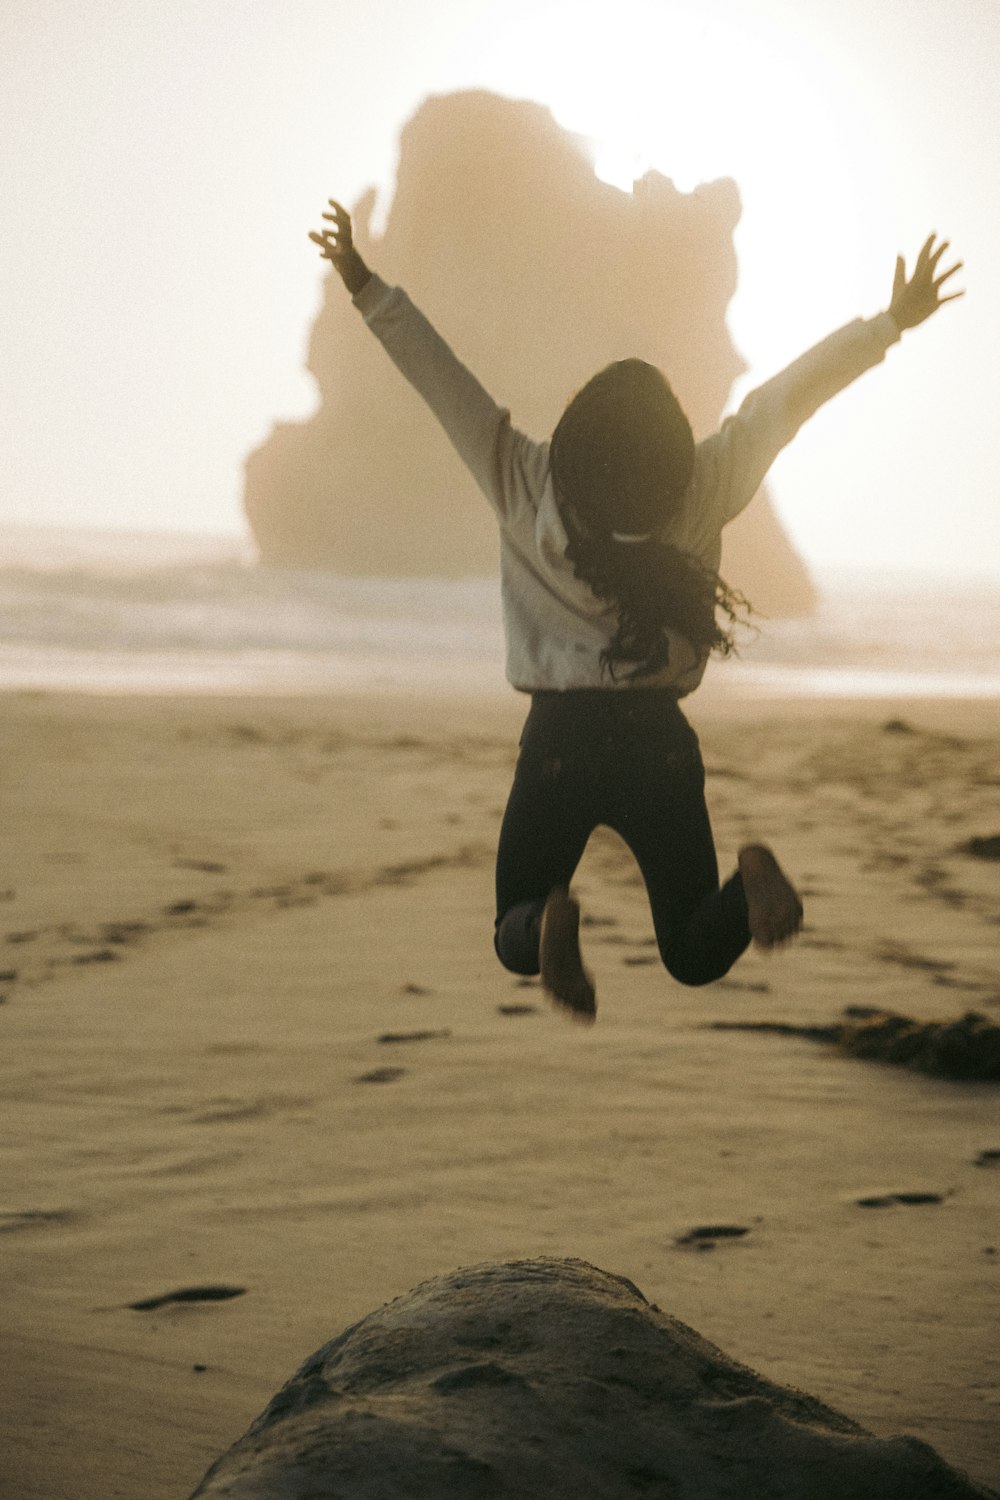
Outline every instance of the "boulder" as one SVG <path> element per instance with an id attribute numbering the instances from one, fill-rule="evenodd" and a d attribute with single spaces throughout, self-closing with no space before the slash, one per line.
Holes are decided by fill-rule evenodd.
<path id="1" fill-rule="evenodd" d="M 928 1445 L 910 1437 L 878 1438 L 814 1398 L 760 1377 L 648 1302 L 631 1282 L 578 1260 L 547 1258 L 481 1265 L 438 1276 L 368 1316 L 316 1352 L 203 1480 L 191 1500 L 500 1500 L 634 1500 L 638 1496 L 691 1500 L 982 1500 L 991 1494 L 948 1466 Z"/>

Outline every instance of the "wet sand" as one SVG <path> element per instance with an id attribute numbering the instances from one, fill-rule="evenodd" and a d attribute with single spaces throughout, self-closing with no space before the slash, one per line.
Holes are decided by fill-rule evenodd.
<path id="1" fill-rule="evenodd" d="M 525 704 L 513 695 L 289 700 L 137 699 L 9 693 L 1 722 L 5 857 L 0 882 L 2 1335 L 0 1496 L 14 1500 L 183 1497 L 310 1350 L 387 1299 L 455 1265 L 530 1255 L 576 1255 L 632 1279 L 652 1301 L 767 1377 L 808 1391 L 879 1433 L 912 1432 L 980 1481 L 1000 1485 L 1000 1116 L 996 1084 L 951 1081 L 861 1059 L 806 1035 L 714 1029 L 718 1021 L 830 1026 L 850 1007 L 873 1006 L 931 1022 L 975 1011 L 1000 1024 L 996 835 L 1000 704 L 764 702 L 707 688 L 693 699 L 723 870 L 745 840 L 771 840 L 806 897 L 806 928 L 796 946 L 775 956 L 749 954 L 723 982 L 685 991 L 658 966 L 644 894 L 626 850 L 611 834 L 595 835 L 578 876 L 586 957 L 598 980 L 599 1022 L 585 1031 L 552 1012 L 537 985 L 504 973 L 492 955 L 492 854 Z"/>

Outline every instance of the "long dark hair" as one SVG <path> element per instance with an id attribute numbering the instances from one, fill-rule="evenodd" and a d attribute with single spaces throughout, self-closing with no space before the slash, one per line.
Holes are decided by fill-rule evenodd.
<path id="1" fill-rule="evenodd" d="M 550 458 L 558 503 L 569 541 L 567 555 L 576 576 L 618 612 L 617 631 L 600 659 L 612 677 L 638 678 L 656 673 L 669 662 L 668 628 L 680 634 L 698 651 L 706 649 L 728 656 L 736 647 L 732 627 L 748 613 L 748 602 L 698 559 L 660 539 L 659 535 L 676 511 L 693 472 L 694 440 L 690 425 L 662 372 L 642 360 L 630 359 L 612 364 L 591 379 L 569 403 L 552 436 Z M 718 609 L 729 619 L 725 626 L 717 619 Z"/>

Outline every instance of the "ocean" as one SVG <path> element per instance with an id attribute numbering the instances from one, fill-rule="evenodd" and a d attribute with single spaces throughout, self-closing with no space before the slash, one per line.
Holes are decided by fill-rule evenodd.
<path id="1" fill-rule="evenodd" d="M 249 541 L 226 537 L 8 527 L 0 530 L 0 689 L 123 693 L 309 694 L 389 690 L 495 692 L 503 688 L 503 644 L 498 582 L 494 579 L 364 579 L 259 566 Z M 712 684 L 776 697 L 792 695 L 996 698 L 1000 695 L 1000 583 L 948 581 L 833 571 L 816 576 L 821 601 L 813 617 L 797 620 L 759 620 L 735 659 L 709 664 Z"/>

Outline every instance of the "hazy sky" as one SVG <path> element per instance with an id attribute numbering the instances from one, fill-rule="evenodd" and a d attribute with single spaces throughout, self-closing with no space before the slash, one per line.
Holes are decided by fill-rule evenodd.
<path id="1" fill-rule="evenodd" d="M 306 235 L 331 192 L 351 201 L 371 182 L 390 198 L 398 130 L 426 95 L 475 86 L 547 103 L 563 125 L 592 137 L 597 170 L 619 183 L 652 164 L 686 189 L 718 175 L 735 177 L 745 206 L 737 240 L 741 280 L 729 324 L 754 380 L 764 378 L 840 322 L 886 305 L 897 248 L 912 256 L 932 228 L 947 234 L 966 264 L 967 297 L 937 315 L 809 426 L 773 471 L 772 489 L 792 537 L 809 561 L 1000 573 L 998 460 L 1000 301 L 1000 0 L 565 0 L 367 0 L 364 5 L 305 0 L 4 0 L 0 8 L 0 120 L 4 149 L 0 196 L 0 435 L 4 447 L 0 520 L 213 531 L 241 529 L 241 461 L 277 418 L 306 415 L 316 398 L 301 361 L 324 274 Z"/>

